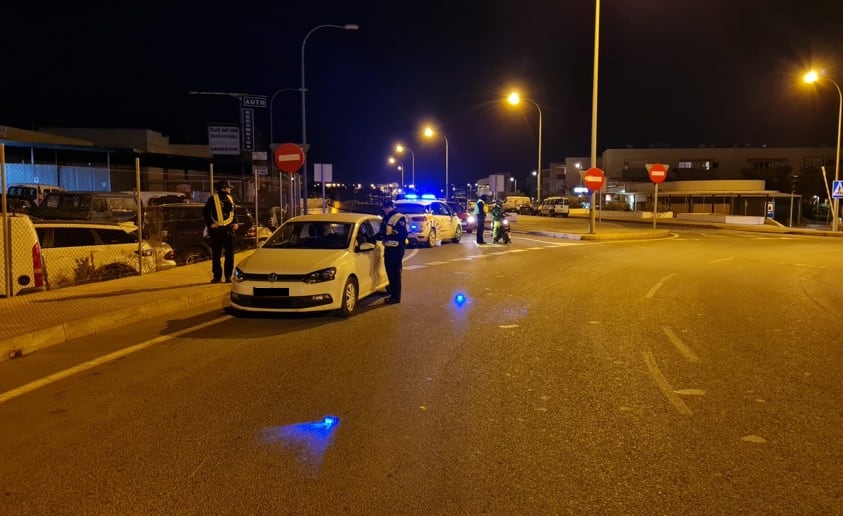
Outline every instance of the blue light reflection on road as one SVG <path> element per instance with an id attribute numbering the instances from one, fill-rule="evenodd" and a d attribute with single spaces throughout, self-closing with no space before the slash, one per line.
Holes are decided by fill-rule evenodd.
<path id="1" fill-rule="evenodd" d="M 332 444 L 335 431 L 339 426 L 340 418 L 333 416 L 326 416 L 318 421 L 292 424 L 284 426 L 265 428 L 262 433 L 263 441 L 268 444 L 279 444 L 284 448 L 295 452 L 300 462 L 311 467 L 314 473 L 318 470 L 327 449 Z"/>

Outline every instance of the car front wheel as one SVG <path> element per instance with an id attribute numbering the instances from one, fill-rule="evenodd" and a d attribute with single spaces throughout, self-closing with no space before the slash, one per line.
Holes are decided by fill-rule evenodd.
<path id="1" fill-rule="evenodd" d="M 430 230 L 428 239 L 426 243 L 427 247 L 431 248 L 435 246 L 436 245 L 437 237 L 436 230 L 435 228 L 431 228 Z"/>
<path id="2" fill-rule="evenodd" d="M 455 229 L 455 235 L 453 239 L 452 240 L 453 243 L 459 243 L 461 239 L 462 235 L 462 227 L 458 224 Z"/>
<path id="3" fill-rule="evenodd" d="M 343 317 L 349 317 L 355 312 L 357 305 L 359 291 L 357 282 L 355 278 L 349 277 L 346 281 L 342 294 L 342 299 L 340 308 L 337 310 L 337 314 Z"/>

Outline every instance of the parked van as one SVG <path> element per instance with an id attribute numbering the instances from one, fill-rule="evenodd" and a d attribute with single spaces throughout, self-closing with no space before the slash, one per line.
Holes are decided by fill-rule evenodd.
<path id="1" fill-rule="evenodd" d="M 0 296 L 15 295 L 25 290 L 45 288 L 45 281 L 43 271 L 43 260 L 39 241 L 34 227 L 29 217 L 25 215 L 16 214 L 5 217 L 0 216 Z M 10 251 L 9 255 L 11 259 L 11 273 L 7 279 L 5 266 L 6 260 L 6 236 L 7 232 L 10 238 L 8 242 Z"/>
<path id="2" fill-rule="evenodd" d="M 523 213 L 522 205 L 532 209 L 531 202 L 529 197 L 524 196 L 508 195 L 502 204 L 503 212 L 514 212 Z M 531 214 L 530 212 L 525 214 Z"/>
<path id="3" fill-rule="evenodd" d="M 137 222 L 137 202 L 134 194 L 103 192 L 87 192 L 65 191 L 63 192 L 52 192 L 46 195 L 43 203 L 32 211 L 33 217 L 52 220 L 84 220 L 94 222 Z"/>
<path id="4" fill-rule="evenodd" d="M 548 197 L 543 200 L 539 207 L 539 215 L 544 216 L 549 216 L 553 217 L 557 216 L 568 217 L 569 213 L 569 201 L 567 197 Z"/>

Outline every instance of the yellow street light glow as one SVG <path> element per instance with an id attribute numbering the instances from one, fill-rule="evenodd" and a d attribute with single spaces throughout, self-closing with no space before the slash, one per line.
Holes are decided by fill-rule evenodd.
<path id="1" fill-rule="evenodd" d="M 397 144 L 395 147 L 396 152 L 401 153 L 405 152 L 404 151 L 404 146 L 400 144 Z"/>
<path id="2" fill-rule="evenodd" d="M 819 78 L 819 76 L 817 72 L 813 70 L 812 70 L 805 74 L 805 75 L 803 79 L 805 83 L 812 83 L 816 82 Z"/>
<path id="3" fill-rule="evenodd" d="M 429 126 L 424 129 L 424 136 L 430 138 L 432 137 L 434 133 L 433 129 Z"/>
<path id="4" fill-rule="evenodd" d="M 395 164 L 395 160 L 393 156 L 392 158 L 391 155 L 388 159 L 388 163 L 391 164 Z"/>
<path id="5" fill-rule="evenodd" d="M 513 91 L 508 97 L 507 99 L 510 104 L 515 105 L 516 105 L 520 103 L 520 96 L 517 92 Z"/>

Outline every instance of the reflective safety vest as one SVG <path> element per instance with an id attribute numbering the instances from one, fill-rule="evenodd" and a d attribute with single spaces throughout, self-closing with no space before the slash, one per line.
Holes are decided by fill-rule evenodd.
<path id="1" fill-rule="evenodd" d="M 234 202 L 232 196 L 227 194 L 226 196 L 231 205 L 231 210 L 228 217 L 224 219 L 222 209 L 222 202 L 220 198 L 220 194 L 216 194 L 214 197 L 214 202 L 216 214 L 215 221 L 219 227 L 224 227 L 229 225 L 233 222 L 235 213 L 234 212 Z"/>

